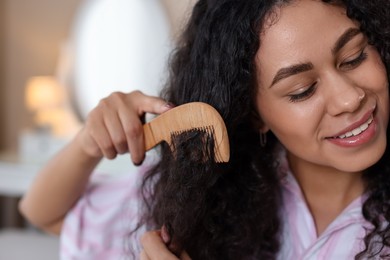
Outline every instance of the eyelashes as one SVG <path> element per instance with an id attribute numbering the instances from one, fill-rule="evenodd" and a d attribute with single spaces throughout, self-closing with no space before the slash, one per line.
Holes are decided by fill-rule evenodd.
<path id="1" fill-rule="evenodd" d="M 349 61 L 344 62 L 340 64 L 340 67 L 343 68 L 348 69 L 352 69 L 356 67 L 362 63 L 366 59 L 368 55 L 367 54 L 364 50 L 364 49 L 360 52 L 359 56 Z"/>
<path id="2" fill-rule="evenodd" d="M 351 70 L 356 68 L 366 60 L 368 55 L 365 51 L 365 47 L 357 57 L 349 61 L 346 61 L 340 64 L 340 69 L 345 70 Z M 291 102 L 296 102 L 303 101 L 309 98 L 314 94 L 317 87 L 317 82 L 314 82 L 313 84 L 308 87 L 305 91 L 295 94 L 292 94 L 288 95 L 290 103 Z"/>
<path id="3" fill-rule="evenodd" d="M 289 101 L 294 102 L 301 101 L 305 100 L 310 97 L 314 94 L 316 88 L 317 82 L 316 82 L 313 84 L 304 91 L 300 93 L 296 94 L 293 94 L 289 95 Z"/>

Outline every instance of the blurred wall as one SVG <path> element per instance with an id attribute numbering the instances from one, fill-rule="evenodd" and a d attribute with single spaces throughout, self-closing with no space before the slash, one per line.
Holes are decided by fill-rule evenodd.
<path id="1" fill-rule="evenodd" d="M 50 75 L 54 74 L 61 43 L 66 38 L 75 11 L 81 0 L 36 0 L 32 1 L 20 0 L 2 0 L 0 10 L 4 13 L 0 15 L 2 20 L 3 29 L 0 36 L 3 47 L 0 51 L 0 56 L 3 63 L 2 73 L 0 75 L 0 81 L 2 84 L 2 95 L 5 99 L 4 105 L 6 113 L 1 124 L 3 132 L 1 136 L 1 142 L 2 148 L 16 150 L 18 134 L 21 129 L 30 124 L 31 117 L 24 107 L 24 87 L 27 79 L 32 76 L 39 75 Z"/>
<path id="2" fill-rule="evenodd" d="M 54 75 L 59 56 L 61 43 L 67 38 L 78 6 L 83 0 L 36 0 L 32 1 L 20 0 L 0 0 L 0 126 L 0 150 L 10 150 L 16 152 L 18 135 L 22 129 L 31 124 L 31 116 L 24 106 L 24 89 L 27 79 L 32 76 L 41 75 Z M 195 0 L 162 0 L 173 26 L 172 36 L 176 37 L 183 26 L 185 20 Z"/>
<path id="3" fill-rule="evenodd" d="M 193 6 L 197 0 L 162 0 L 162 2 L 166 9 L 169 18 L 172 25 L 172 34 L 174 38 L 178 37 L 187 19 L 191 12 Z"/>
<path id="4" fill-rule="evenodd" d="M 5 18 L 5 1 L 0 1 L 0 149 L 5 146 L 5 112 L 5 105 L 4 103 L 6 99 L 5 96 L 4 71 L 5 66 L 4 49 L 4 37 L 5 21 L 4 16 Z"/>

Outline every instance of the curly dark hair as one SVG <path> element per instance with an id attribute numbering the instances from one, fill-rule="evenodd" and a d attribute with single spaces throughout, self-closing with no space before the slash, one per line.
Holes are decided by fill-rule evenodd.
<path id="1" fill-rule="evenodd" d="M 278 141 L 271 133 L 265 148 L 260 145 L 257 123 L 259 119 L 254 99 L 257 87 L 254 58 L 261 44 L 260 32 L 267 17 L 278 17 L 274 9 L 293 1 L 289 0 L 199 0 L 195 6 L 191 17 L 171 60 L 171 73 L 169 82 L 162 95 L 167 100 L 177 105 L 195 101 L 207 102 L 219 111 L 226 124 L 229 136 L 231 154 L 229 163 L 219 164 L 213 162 L 212 152 L 208 160 L 204 159 L 204 149 L 197 154 L 207 138 L 208 152 L 212 150 L 213 140 L 203 133 L 195 131 L 186 133 L 175 138 L 176 151 L 174 156 L 166 144 L 161 147 L 161 160 L 148 173 L 144 178 L 142 188 L 145 203 L 144 216 L 140 224 L 156 230 L 164 224 L 177 244 L 186 249 L 192 259 L 275 259 L 280 247 L 279 235 L 280 229 L 279 208 L 281 198 L 279 182 L 276 172 L 277 162 L 273 152 Z M 379 254 L 383 248 L 390 246 L 390 226 L 383 222 L 390 223 L 390 163 L 388 146 L 385 153 L 379 162 L 365 172 L 369 197 L 363 206 L 363 215 L 375 228 L 368 231 L 365 240 L 366 249 L 357 255 L 357 260 Z M 359 22 L 362 30 L 367 36 L 370 43 L 378 49 L 389 75 L 390 57 L 390 0 L 322 0 L 328 4 L 342 5 L 346 8 L 348 17 Z"/>

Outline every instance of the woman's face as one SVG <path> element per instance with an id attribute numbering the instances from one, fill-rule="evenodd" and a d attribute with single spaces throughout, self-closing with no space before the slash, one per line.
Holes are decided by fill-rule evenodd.
<path id="1" fill-rule="evenodd" d="M 385 68 L 376 49 L 368 43 L 364 34 L 359 31 L 359 25 L 348 18 L 343 8 L 311 0 L 300 0 L 279 9 L 277 19 L 265 26 L 260 36 L 261 45 L 256 56 L 256 61 L 259 90 L 256 98 L 260 115 L 264 123 L 264 130 L 270 129 L 286 148 L 295 162 L 310 166 L 323 166 L 349 172 L 362 171 L 379 160 L 386 148 L 386 130 L 388 122 L 389 101 L 388 84 Z"/>

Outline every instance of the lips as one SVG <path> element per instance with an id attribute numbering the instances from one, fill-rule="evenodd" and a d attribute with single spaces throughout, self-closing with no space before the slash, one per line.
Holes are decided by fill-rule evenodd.
<path id="1" fill-rule="evenodd" d="M 350 137 L 359 135 L 360 134 L 366 130 L 367 130 L 370 124 L 372 123 L 373 119 L 373 115 L 371 114 L 368 120 L 361 125 L 351 131 L 349 131 L 334 138 L 338 138 L 342 139 Z"/>
<path id="2" fill-rule="evenodd" d="M 349 126 L 332 137 L 327 138 L 325 139 L 332 144 L 342 148 L 352 148 L 361 147 L 367 144 L 371 143 L 372 140 L 374 140 L 378 133 L 378 121 L 374 114 L 375 109 L 368 112 L 359 120 Z"/>
<path id="3" fill-rule="evenodd" d="M 328 137 L 325 139 L 344 139 L 353 137 L 357 136 L 361 134 L 367 130 L 374 120 L 374 114 L 375 108 L 374 108 L 369 111 L 358 121 L 352 124 L 348 127 L 333 136 Z"/>

